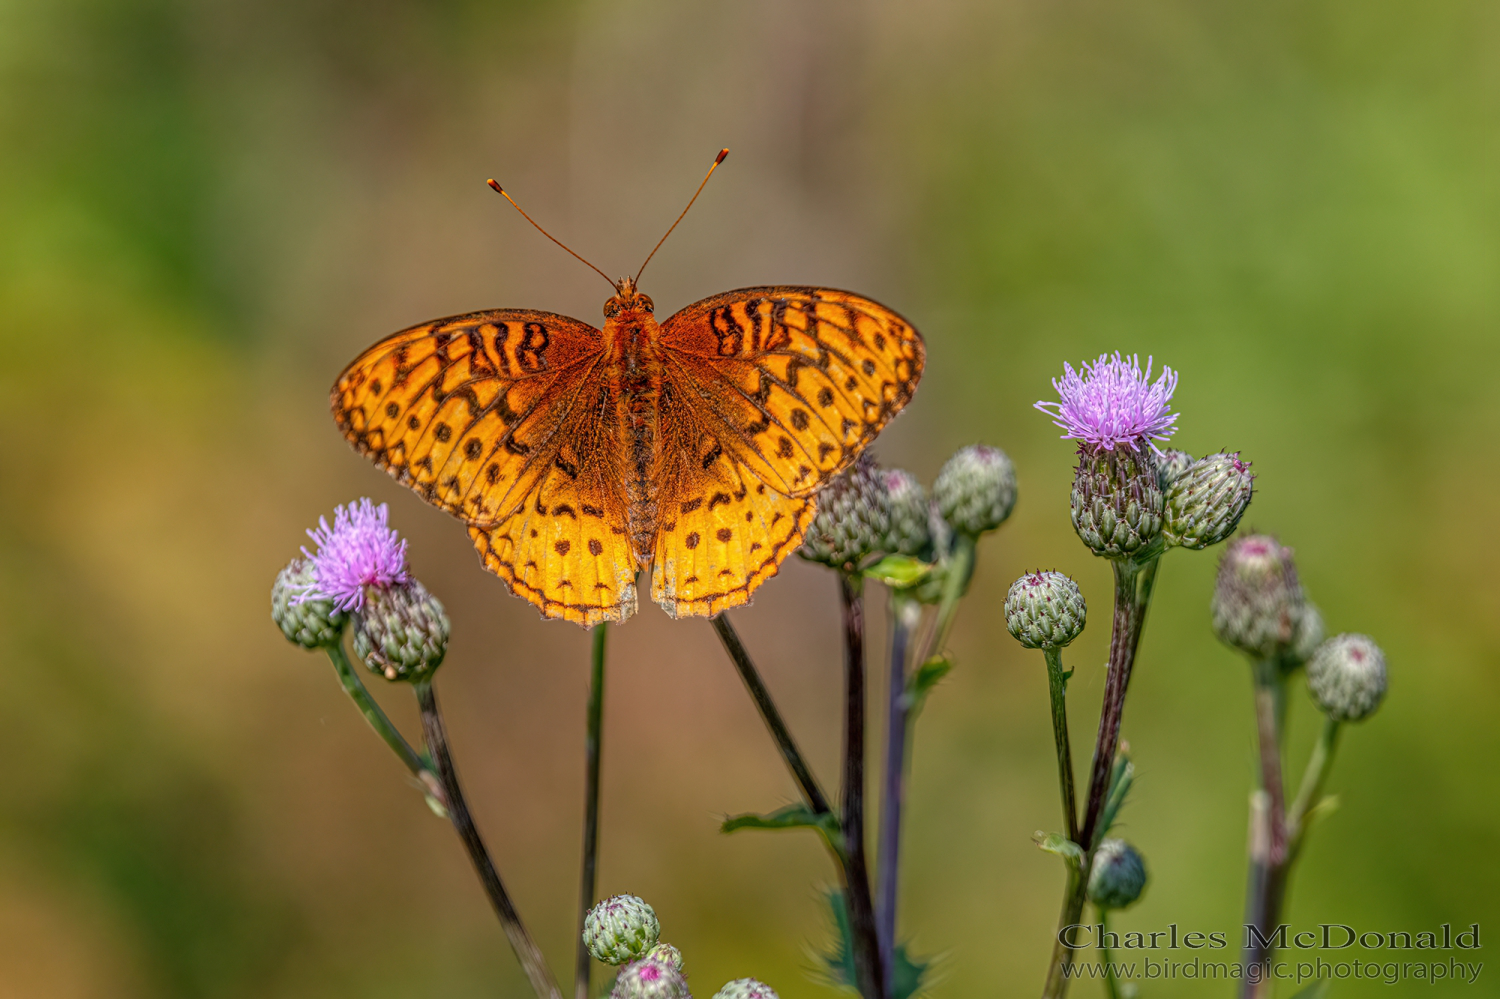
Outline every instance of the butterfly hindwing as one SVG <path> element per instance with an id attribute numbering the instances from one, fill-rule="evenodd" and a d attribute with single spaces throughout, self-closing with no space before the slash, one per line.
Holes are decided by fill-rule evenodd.
<path id="1" fill-rule="evenodd" d="M 809 496 L 850 463 L 910 399 L 923 370 L 926 352 L 920 335 L 901 315 L 869 299 L 848 292 L 809 287 L 776 286 L 741 289 L 708 298 L 681 310 L 662 323 L 662 344 L 666 348 L 668 373 L 681 383 L 681 392 L 706 400 L 695 420 L 702 433 L 720 438 L 722 445 L 770 487 L 787 496 Z"/>

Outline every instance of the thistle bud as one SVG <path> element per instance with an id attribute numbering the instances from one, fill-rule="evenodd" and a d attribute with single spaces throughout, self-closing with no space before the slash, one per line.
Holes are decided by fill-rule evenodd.
<path id="1" fill-rule="evenodd" d="M 1077 583 L 1063 573 L 1052 571 L 1039 571 L 1021 576 L 1009 589 L 1004 606 L 1007 627 L 1011 634 L 1027 648 L 1062 648 L 1072 642 L 1085 629 L 1086 605 Z"/>
<path id="2" fill-rule="evenodd" d="M 1260 658 L 1291 658 L 1309 630 L 1321 626 L 1305 620 L 1308 605 L 1299 582 L 1291 551 L 1271 536 L 1248 535 L 1229 545 L 1221 561 L 1211 607 L 1215 633 L 1224 643 Z"/>
<path id="3" fill-rule="evenodd" d="M 597 903 L 585 917 L 583 940 L 591 955 L 604 964 L 618 965 L 641 957 L 658 944 L 660 932 L 659 923 L 652 907 L 640 898 L 630 895 L 617 895 Z"/>
<path id="4" fill-rule="evenodd" d="M 642 959 L 662 964 L 680 972 L 684 970 L 684 962 L 680 951 L 674 946 L 668 943 L 658 943 L 647 951 Z"/>
<path id="5" fill-rule="evenodd" d="M 415 579 L 403 584 L 367 587 L 363 605 L 355 614 L 354 648 L 372 669 L 389 680 L 419 681 L 430 677 L 443 660 L 450 634 L 450 623 L 441 603 Z"/>
<path id="6" fill-rule="evenodd" d="M 1158 454 L 1159 476 L 1164 493 L 1172 482 L 1190 467 L 1196 461 L 1189 453 L 1176 449 L 1165 449 Z"/>
<path id="7" fill-rule="evenodd" d="M 1386 662 L 1382 650 L 1366 635 L 1348 633 L 1333 637 L 1321 645 L 1308 663 L 1308 683 L 1315 700 L 1329 718 L 1340 722 L 1361 720 L 1374 712 L 1384 697 L 1387 686 Z"/>
<path id="8" fill-rule="evenodd" d="M 889 510 L 889 527 L 883 546 L 886 552 L 915 556 L 927 548 L 931 540 L 929 502 L 926 491 L 913 475 L 902 469 L 890 469 L 881 472 L 887 493 Z"/>
<path id="9" fill-rule="evenodd" d="M 1150 549 L 1161 534 L 1164 501 L 1156 458 L 1149 448 L 1132 449 L 1124 447 L 1094 449 L 1085 444 L 1080 450 L 1071 497 L 1071 520 L 1080 539 L 1097 555 L 1115 559 L 1127 558 Z"/>
<path id="10" fill-rule="evenodd" d="M 1004 451 L 981 444 L 961 448 L 945 463 L 934 483 L 933 496 L 945 521 L 956 531 L 974 537 L 997 528 L 1009 517 L 1016 501 L 1017 483 L 1013 464 Z"/>
<path id="11" fill-rule="evenodd" d="M 333 599 L 300 599 L 316 584 L 313 564 L 304 558 L 293 559 L 277 576 L 272 591 L 272 617 L 288 640 L 309 650 L 335 645 L 339 642 L 349 614 L 336 608 Z"/>
<path id="12" fill-rule="evenodd" d="M 779 999 L 778 994 L 769 986 L 753 978 L 743 978 L 726 983 L 715 995 L 712 999 Z"/>
<path id="13" fill-rule="evenodd" d="M 680 969 L 659 961 L 643 958 L 626 964 L 620 969 L 611 992 L 611 999 L 691 999 L 686 980 Z"/>
<path id="14" fill-rule="evenodd" d="M 1248 464 L 1240 461 L 1238 454 L 1215 453 L 1198 460 L 1174 477 L 1166 490 L 1163 535 L 1168 544 L 1198 551 L 1223 540 L 1233 533 L 1252 498 L 1254 477 L 1248 470 Z"/>
<path id="15" fill-rule="evenodd" d="M 865 452 L 844 472 L 833 480 L 817 494 L 817 511 L 807 530 L 799 554 L 804 558 L 846 572 L 854 571 L 870 556 L 883 550 L 890 527 L 890 507 L 885 485 L 871 456 Z"/>
<path id="16" fill-rule="evenodd" d="M 1089 899 L 1101 909 L 1121 909 L 1133 904 L 1140 896 L 1146 884 L 1148 875 L 1142 857 L 1134 847 L 1120 839 L 1106 838 L 1100 844 L 1095 853 L 1087 888 Z"/>

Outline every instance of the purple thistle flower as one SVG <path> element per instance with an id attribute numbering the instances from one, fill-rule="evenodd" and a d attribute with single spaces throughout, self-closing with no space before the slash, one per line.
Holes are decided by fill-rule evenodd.
<path id="1" fill-rule="evenodd" d="M 1178 414 L 1170 412 L 1169 401 L 1177 385 L 1177 373 L 1165 365 L 1155 383 L 1151 382 L 1152 358 L 1142 372 L 1136 354 L 1125 360 L 1118 351 L 1111 356 L 1103 353 L 1095 362 L 1082 362 L 1082 374 L 1066 363 L 1064 377 L 1051 380 L 1062 401 L 1057 402 L 1037 401 L 1034 407 L 1054 417 L 1053 423 L 1066 431 L 1062 439 L 1078 439 L 1095 451 L 1126 447 L 1135 452 L 1143 441 L 1159 452 L 1154 441 L 1168 439 L 1174 432 Z"/>
<path id="2" fill-rule="evenodd" d="M 365 586 L 387 587 L 409 583 L 410 577 L 406 565 L 406 542 L 387 524 L 388 510 L 386 503 L 375 507 L 369 498 L 361 498 L 357 504 L 336 507 L 334 523 L 331 529 L 325 518 L 320 517 L 319 528 L 306 531 L 318 546 L 315 554 L 301 549 L 313 566 L 313 583 L 294 599 L 294 603 L 316 600 L 331 600 L 338 611 L 358 610 L 363 606 Z"/>

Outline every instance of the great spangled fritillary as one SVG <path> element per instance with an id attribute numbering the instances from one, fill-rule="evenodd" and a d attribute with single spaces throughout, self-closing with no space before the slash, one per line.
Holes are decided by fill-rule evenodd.
<path id="1" fill-rule="evenodd" d="M 331 404 L 339 428 L 354 447 L 429 502 L 464 521 L 486 567 L 547 615 L 587 625 L 626 618 L 637 609 L 636 574 L 654 565 L 652 596 L 671 616 L 710 616 L 744 603 L 798 546 L 814 511 L 813 494 L 860 453 L 912 396 L 925 364 L 923 339 L 901 315 L 863 296 L 824 288 L 781 286 L 739 289 L 699 301 L 658 324 L 651 299 L 625 277 L 604 307 L 604 329 L 545 311 L 499 309 L 436 320 L 390 335 L 364 352 L 338 376 Z"/>

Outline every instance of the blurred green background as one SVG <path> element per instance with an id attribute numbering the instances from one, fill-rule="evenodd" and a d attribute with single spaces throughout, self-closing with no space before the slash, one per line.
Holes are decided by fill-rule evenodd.
<path id="1" fill-rule="evenodd" d="M 925 331 L 931 362 L 917 399 L 877 445 L 880 458 L 930 478 L 954 447 L 980 439 L 1011 451 L 1022 497 L 1012 522 L 988 542 L 953 641 L 960 665 L 931 701 L 918 733 L 901 919 L 918 952 L 943 955 L 936 996 L 1024 995 L 1039 990 L 1062 873 L 1029 837 L 1058 823 L 1042 663 L 1006 637 L 998 610 L 1006 586 L 1024 568 L 1058 567 L 1081 580 L 1096 620 L 1072 653 L 1076 752 L 1087 755 L 1102 685 L 1110 575 L 1074 539 L 1065 514 L 1072 450 L 1031 406 L 1063 364 L 1118 348 L 1178 367 L 1181 447 L 1243 449 L 1261 477 L 1248 523 L 1290 543 L 1332 630 L 1370 631 L 1390 654 L 1392 693 L 1378 716 L 1349 732 L 1331 784 L 1344 804 L 1315 834 L 1293 885 L 1289 919 L 1415 931 L 1447 922 L 1498 932 L 1500 539 L 1500 7 L 1482 0 L 1268 0 L 826 2 L 259 0 L 0 0 L 0 705 L 0 995 L 29 997 L 520 996 L 526 987 L 449 828 L 432 817 L 339 690 L 327 662 L 287 645 L 268 619 L 268 587 L 319 515 L 361 494 L 389 502 L 418 574 L 452 609 L 455 639 L 439 684 L 477 816 L 533 929 L 560 974 L 571 966 L 588 638 L 575 625 L 545 622 L 481 570 L 462 530 L 349 451 L 327 416 L 326 387 L 353 353 L 388 332 L 431 317 L 508 304 L 597 319 L 606 289 L 483 187 L 493 175 L 558 236 L 614 274 L 635 267 L 723 144 L 734 152 L 644 279 L 663 314 L 722 289 L 776 281 L 854 287 L 897 307 Z M 696 991 L 753 973 L 792 997 L 830 994 L 806 975 L 827 928 L 815 891 L 832 876 L 811 835 L 716 834 L 720 815 L 786 804 L 794 791 L 705 623 L 672 623 L 650 605 L 610 637 L 601 890 L 645 895 L 686 957 Z M 1241 913 L 1247 792 L 1254 778 L 1248 668 L 1213 640 L 1206 611 L 1216 555 L 1176 552 L 1166 561 L 1124 725 L 1140 771 L 1124 832 L 1146 854 L 1154 880 L 1121 928 L 1235 929 Z M 736 618 L 827 784 L 835 774 L 839 677 L 834 582 L 798 563 Z M 1316 719 L 1298 692 L 1290 767 L 1299 771 Z M 1496 968 L 1472 986 L 1420 987 L 1434 995 L 1500 995 Z M 1148 996 L 1229 995 L 1230 988 L 1150 982 Z M 404 689 L 377 690 L 402 723 L 415 720 Z M 1391 995 L 1384 984 L 1345 982 L 1334 996 Z"/>

